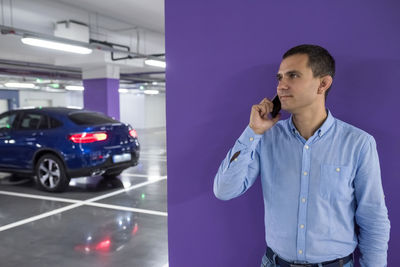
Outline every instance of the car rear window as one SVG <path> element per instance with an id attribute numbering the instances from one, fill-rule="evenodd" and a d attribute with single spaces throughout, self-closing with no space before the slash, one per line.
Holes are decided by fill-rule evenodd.
<path id="1" fill-rule="evenodd" d="M 90 112 L 79 112 L 68 115 L 71 121 L 72 121 L 76 124 L 81 125 L 99 125 L 109 123 L 118 123 L 119 121 L 113 119 L 100 113 Z"/>

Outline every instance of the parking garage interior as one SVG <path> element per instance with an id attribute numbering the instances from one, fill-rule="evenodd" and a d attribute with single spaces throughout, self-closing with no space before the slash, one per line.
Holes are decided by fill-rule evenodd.
<path id="1" fill-rule="evenodd" d="M 0 248 L 0 266 L 117 266 L 168 267 L 167 222 L 167 175 L 166 142 L 164 1 L 98 1 L 90 0 L 68 1 L 64 0 L 16 1 L 1 1 L 0 68 L 0 113 L 31 108 L 66 107 L 73 109 L 84 109 L 100 112 L 131 127 L 136 131 L 140 145 L 140 157 L 137 165 L 126 169 L 114 179 L 106 179 L 100 175 L 85 176 L 71 179 L 65 191 L 57 193 L 40 190 L 35 183 L 34 174 L 23 175 L 7 172 L 0 172 L 0 237 L 3 244 Z M 40 46 L 34 41 L 45 42 L 45 46 Z M 60 45 L 68 49 L 58 50 Z"/>
<path id="2" fill-rule="evenodd" d="M 381 166 L 382 181 L 391 224 L 391 234 L 388 246 L 388 266 L 397 266 L 400 261 L 398 233 L 400 217 L 397 204 L 400 200 L 397 168 L 400 148 L 400 131 L 396 121 L 399 94 L 398 81 L 400 36 L 398 32 L 400 5 L 395 1 L 290 1 L 165 1 L 165 18 L 163 1 L 120 0 L 110 1 L 80 0 L 0 0 L 0 112 L 25 111 L 33 107 L 42 111 L 58 107 L 94 110 L 131 126 L 124 142 L 137 138 L 140 144 L 140 158 L 136 166 L 130 167 L 112 179 L 105 179 L 101 170 L 92 170 L 95 175 L 73 178 L 63 192 L 49 192 L 38 188 L 36 174 L 25 175 L 5 172 L 0 173 L 0 266 L 62 266 L 241 267 L 260 266 L 260 259 L 265 250 L 264 208 L 259 178 L 247 194 L 228 202 L 217 200 L 213 193 L 213 180 L 220 162 L 248 124 L 250 107 L 265 97 L 273 97 L 276 93 L 276 74 L 283 54 L 288 48 L 304 43 L 318 44 L 328 48 L 338 62 L 334 85 L 327 101 L 328 107 L 335 116 L 372 134 L 376 140 Z M 0 116 L 0 135 L 14 127 Z M 0 159 L 23 154 L 10 149 Z M 127 152 L 115 155 L 116 160 L 130 159 Z M 75 140 L 88 141 L 81 131 L 74 135 Z M 17 140 L 0 137 L 3 144 L 12 145 Z M 106 137 L 103 131 L 89 136 L 97 140 Z M 359 266 L 360 254 L 356 250 L 354 266 Z M 46 174 L 42 176 L 43 181 L 55 180 Z M 52 170 L 44 169 L 57 176 L 60 169 Z M 49 116 L 47 123 L 50 129 L 54 124 Z M 59 166 L 47 158 L 43 162 Z M 24 124 L 20 116 L 15 125 Z M 60 46 L 70 52 L 53 49 Z M 166 79 L 168 83 L 168 97 L 166 97 Z"/>

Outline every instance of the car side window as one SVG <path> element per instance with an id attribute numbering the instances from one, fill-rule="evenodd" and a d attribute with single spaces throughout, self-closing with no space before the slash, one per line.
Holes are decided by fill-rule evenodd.
<path id="1" fill-rule="evenodd" d="M 5 114 L 1 116 L 0 117 L 0 129 L 8 129 L 12 128 L 12 126 L 14 122 L 16 117 L 16 113 L 12 113 L 10 114 Z"/>
<path id="2" fill-rule="evenodd" d="M 38 129 L 49 129 L 49 121 L 48 116 L 44 115 L 41 115 L 40 123 L 39 124 Z"/>
<path id="3" fill-rule="evenodd" d="M 18 129 L 23 130 L 29 130 L 44 129 L 48 129 L 48 121 L 47 117 L 41 114 L 29 113 L 24 113 L 20 121 Z"/>
<path id="4" fill-rule="evenodd" d="M 59 127 L 63 125 L 60 121 L 54 118 L 50 117 L 49 116 L 50 124 L 50 128 L 53 129 Z"/>

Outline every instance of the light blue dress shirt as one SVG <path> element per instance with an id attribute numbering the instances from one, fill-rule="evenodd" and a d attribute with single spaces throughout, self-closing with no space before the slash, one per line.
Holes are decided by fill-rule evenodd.
<path id="1" fill-rule="evenodd" d="M 358 245 L 362 255 L 360 262 L 363 267 L 386 267 L 390 226 L 382 186 L 379 161 L 374 138 L 366 132 L 337 119 L 328 110 L 328 116 L 321 127 L 307 141 L 301 136 L 290 119 L 280 121 L 262 135 L 256 135 L 251 128 L 247 127 L 221 164 L 214 181 L 214 193 L 218 199 L 228 200 L 241 195 L 247 191 L 260 175 L 265 209 L 266 242 L 280 257 L 288 261 L 315 263 L 337 259 L 351 254 Z M 232 156 L 240 150 L 239 156 L 231 162 Z M 359 227 L 358 237 L 355 229 L 356 223 Z"/>

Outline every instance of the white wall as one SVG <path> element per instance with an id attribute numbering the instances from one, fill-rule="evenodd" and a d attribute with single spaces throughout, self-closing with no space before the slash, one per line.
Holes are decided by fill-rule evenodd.
<path id="1" fill-rule="evenodd" d="M 9 110 L 8 105 L 8 99 L 0 99 L 0 113 L 1 113 L 5 112 Z"/>
<path id="2" fill-rule="evenodd" d="M 120 117 L 121 121 L 131 124 L 134 128 L 139 129 L 149 128 L 166 127 L 165 95 L 166 94 L 152 95 L 121 94 L 120 95 Z"/>
<path id="3" fill-rule="evenodd" d="M 160 94 L 158 95 L 149 95 L 145 96 L 145 127 L 143 128 L 165 127 L 166 127 L 166 113 L 165 102 L 166 104 L 165 94 Z"/>
<path id="4" fill-rule="evenodd" d="M 26 90 L 27 91 L 19 91 L 19 107 L 24 107 L 31 106 L 30 102 L 45 102 L 49 101 L 51 102 L 51 106 L 55 107 L 62 106 L 66 106 L 67 104 L 67 93 L 57 93 L 38 91 L 39 92 L 34 91 L 30 91 Z M 34 101 L 29 101 L 32 100 Z"/>
<path id="5" fill-rule="evenodd" d="M 81 91 L 69 91 L 67 94 L 66 104 L 67 106 L 78 107 L 83 108 L 84 103 L 83 100 L 83 92 Z"/>
<path id="6" fill-rule="evenodd" d="M 122 122 L 129 123 L 132 127 L 142 129 L 140 128 L 145 128 L 145 118 L 144 114 L 145 110 L 145 95 L 125 94 L 120 94 L 120 119 Z"/>

